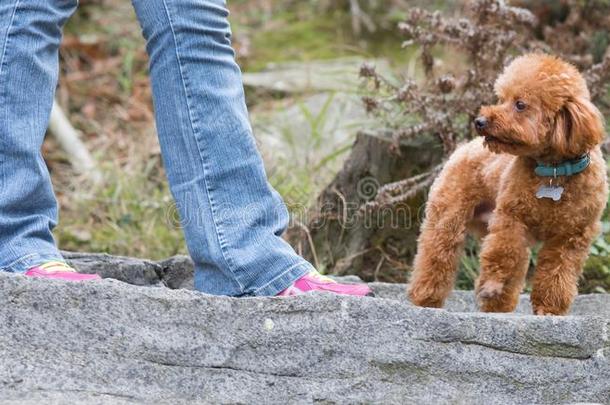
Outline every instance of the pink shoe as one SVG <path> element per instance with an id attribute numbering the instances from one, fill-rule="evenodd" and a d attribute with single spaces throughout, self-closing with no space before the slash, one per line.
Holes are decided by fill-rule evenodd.
<path id="1" fill-rule="evenodd" d="M 314 291 L 320 291 L 331 292 L 336 294 L 358 296 L 374 296 L 373 292 L 367 285 L 361 284 L 341 284 L 327 277 L 323 276 L 316 271 L 313 271 L 299 279 L 290 287 L 278 294 L 278 296 L 292 296 L 299 295 Z"/>
<path id="2" fill-rule="evenodd" d="M 63 262 L 55 261 L 50 261 L 38 266 L 31 268 L 25 272 L 25 275 L 31 277 L 45 278 L 60 279 L 68 281 L 81 281 L 98 280 L 102 278 L 96 274 L 85 274 L 79 273 L 74 269 Z"/>

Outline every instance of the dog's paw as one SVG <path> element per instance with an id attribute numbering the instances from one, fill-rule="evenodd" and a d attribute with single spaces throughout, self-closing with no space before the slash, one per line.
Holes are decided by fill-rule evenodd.
<path id="1" fill-rule="evenodd" d="M 504 283 L 494 280 L 487 280 L 480 284 L 477 289 L 477 297 L 480 299 L 490 299 L 498 297 L 503 292 Z"/>
<path id="2" fill-rule="evenodd" d="M 435 289 L 425 288 L 421 286 L 416 287 L 413 285 L 409 285 L 407 290 L 407 294 L 410 300 L 414 305 L 422 307 L 437 308 L 442 308 L 444 299 L 438 295 L 441 295 Z"/>
<path id="3" fill-rule="evenodd" d="M 534 288 L 530 295 L 530 299 L 532 307 L 532 311 L 535 315 L 542 316 L 548 316 L 546 315 L 557 316 L 566 315 L 569 311 L 574 298 L 577 293 L 576 288 L 568 294 L 561 294 L 561 290 L 557 289 L 548 289 L 540 288 L 540 286 L 534 286 Z"/>
<path id="4" fill-rule="evenodd" d="M 495 280 L 488 279 L 478 285 L 476 291 L 476 296 L 479 308 L 482 312 L 513 312 L 518 302 L 518 291 L 507 290 L 507 286 L 503 283 Z"/>
<path id="5" fill-rule="evenodd" d="M 566 315 L 568 311 L 563 309 L 558 308 L 554 308 L 544 307 L 539 306 L 533 308 L 533 313 L 538 316 L 559 316 Z"/>

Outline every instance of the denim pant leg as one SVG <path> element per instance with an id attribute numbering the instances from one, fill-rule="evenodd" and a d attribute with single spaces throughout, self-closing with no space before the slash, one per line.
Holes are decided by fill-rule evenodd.
<path id="1" fill-rule="evenodd" d="M 12 272 L 22 272 L 46 260 L 62 260 L 51 232 L 57 221 L 57 205 L 46 166 L 41 154 L 41 148 L 51 110 L 58 74 L 58 49 L 61 38 L 63 24 L 76 8 L 78 0 L 1 0 L 0 5 L 0 269 Z"/>
<path id="2" fill-rule="evenodd" d="M 275 295 L 312 269 L 311 264 L 300 258 L 281 237 L 288 221 L 288 212 L 279 195 L 268 183 L 261 158 L 256 148 L 248 118 L 240 72 L 231 47 L 228 14 L 224 0 L 132 0 L 147 42 L 158 133 L 171 189 L 179 211 L 189 250 L 196 265 L 195 286 L 200 291 L 217 295 Z"/>

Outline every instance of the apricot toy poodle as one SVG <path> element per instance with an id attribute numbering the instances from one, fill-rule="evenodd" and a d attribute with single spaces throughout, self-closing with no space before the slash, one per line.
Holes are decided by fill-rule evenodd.
<path id="1" fill-rule="evenodd" d="M 600 221 L 608 196 L 606 165 L 600 147 L 605 136 L 603 117 L 591 101 L 586 82 L 574 66 L 556 57 L 542 54 L 529 54 L 516 58 L 498 78 L 494 87 L 499 104 L 482 107 L 474 125 L 480 137 L 458 148 L 451 156 L 431 188 L 408 294 L 414 304 L 427 307 L 442 307 L 452 288 L 467 232 L 480 232 L 482 239 L 480 258 L 481 273 L 476 283 L 475 293 L 480 309 L 486 312 L 512 312 L 515 308 L 524 285 L 529 263 L 530 249 L 537 241 L 542 243 L 532 281 L 531 303 L 536 315 L 562 315 L 567 313 L 577 293 L 577 283 L 592 242 L 600 232 Z"/>

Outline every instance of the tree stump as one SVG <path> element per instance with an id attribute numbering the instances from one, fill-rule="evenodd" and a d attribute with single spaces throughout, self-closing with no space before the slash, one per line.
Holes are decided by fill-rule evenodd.
<path id="1" fill-rule="evenodd" d="M 390 139 L 361 132 L 357 137 L 351 153 L 340 172 L 319 196 L 315 207 L 310 210 L 307 220 L 291 227 L 287 235 L 289 240 L 301 254 L 327 274 L 344 275 L 356 275 L 368 281 L 404 282 L 416 249 L 416 242 L 427 192 L 419 193 L 413 198 L 395 206 L 373 210 L 360 210 L 364 204 L 375 198 L 380 187 L 386 184 L 405 179 L 427 171 L 438 165 L 442 159 L 442 147 L 434 137 L 424 134 L 396 145 Z"/>

